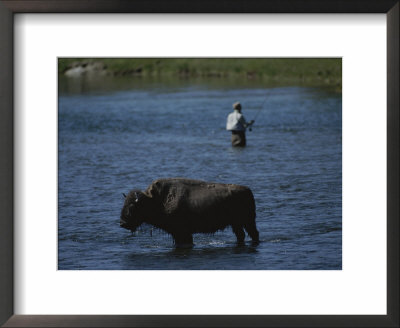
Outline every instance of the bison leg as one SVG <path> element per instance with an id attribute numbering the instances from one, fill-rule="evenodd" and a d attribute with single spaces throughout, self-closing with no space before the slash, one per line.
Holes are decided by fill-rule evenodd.
<path id="1" fill-rule="evenodd" d="M 254 222 L 250 224 L 246 224 L 245 227 L 244 225 L 245 229 L 252 239 L 253 242 L 259 242 L 259 233 Z"/>
<path id="2" fill-rule="evenodd" d="M 232 226 L 232 229 L 236 236 L 237 240 L 237 242 L 240 244 L 244 244 L 245 234 L 242 227 L 234 226 Z"/>
<path id="3" fill-rule="evenodd" d="M 177 234 L 173 234 L 174 242 L 177 248 L 178 247 L 183 247 L 192 246 L 193 244 L 193 239 L 192 234 L 188 233 L 179 233 Z"/>

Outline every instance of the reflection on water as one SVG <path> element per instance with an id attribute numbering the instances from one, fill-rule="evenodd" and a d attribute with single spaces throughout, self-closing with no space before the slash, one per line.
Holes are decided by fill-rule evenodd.
<path id="1" fill-rule="evenodd" d="M 207 247 L 196 248 L 176 248 L 172 247 L 167 250 L 160 250 L 155 248 L 146 254 L 140 253 L 131 253 L 127 254 L 125 265 L 128 266 L 124 269 L 129 269 L 133 266 L 137 269 L 182 269 L 184 270 L 199 269 L 199 262 L 203 262 L 214 269 L 246 269 L 246 263 L 253 261 L 251 256 L 257 253 L 257 247 L 250 245 L 252 244 L 239 246 L 234 244 L 221 246 L 211 242 Z M 154 262 L 159 262 L 163 263 L 163 267 L 154 267 Z M 207 269 L 206 267 L 202 267 L 201 269 Z"/>
<path id="2" fill-rule="evenodd" d="M 61 75 L 58 81 L 60 95 L 74 95 L 94 93 L 104 93 L 137 90 L 161 89 L 173 92 L 185 86 L 196 86 L 210 90 L 260 88 L 269 88 L 277 86 L 276 81 L 273 85 L 269 82 L 262 81 L 255 79 L 245 79 L 236 77 L 226 78 L 213 78 L 201 77 L 193 78 L 183 77 L 177 78 L 173 76 L 153 77 L 144 77 L 138 76 L 132 77 L 120 76 L 116 77 L 112 76 L 105 76 L 99 77 L 95 75 L 90 75 L 80 78 L 68 78 Z"/>
<path id="3" fill-rule="evenodd" d="M 58 257 L 59 269 L 240 269 L 252 270 L 283 269 L 341 269 L 342 262 L 341 145 L 341 96 L 313 88 L 260 86 L 256 81 L 212 80 L 152 80 L 140 78 L 96 79 L 91 81 L 59 78 L 59 178 L 59 244 Z M 144 189 L 156 178 L 178 176 L 227 183 L 236 183 L 249 186 L 254 193 L 257 210 L 257 225 L 262 242 L 257 246 L 252 245 L 248 236 L 245 245 L 237 246 L 235 237 L 230 228 L 210 235 L 195 234 L 193 249 L 174 249 L 171 236 L 145 225 L 134 235 L 119 227 L 119 216 L 123 203 L 123 194 L 132 189 Z M 257 116 L 253 131 L 247 133 L 248 147 L 241 149 L 230 147 L 230 134 L 225 129 L 225 121 L 233 102 L 240 100 L 245 117 L 249 120 Z M 260 105 L 265 101 L 265 106 L 260 110 Z"/>

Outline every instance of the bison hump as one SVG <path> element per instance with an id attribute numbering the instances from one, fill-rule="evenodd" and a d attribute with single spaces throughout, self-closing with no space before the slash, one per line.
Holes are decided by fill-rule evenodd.
<path id="1" fill-rule="evenodd" d="M 231 184 L 225 184 L 209 182 L 198 180 L 179 178 L 171 178 L 169 179 L 160 179 L 153 182 L 148 188 L 145 193 L 154 200 L 162 207 L 162 211 L 166 214 L 171 214 L 179 212 L 187 212 L 185 211 L 195 212 L 214 207 L 228 199 L 237 201 L 237 196 L 241 201 L 243 196 L 248 199 L 252 197 L 251 191 L 247 187 Z M 242 193 L 248 194 L 246 196 Z"/>

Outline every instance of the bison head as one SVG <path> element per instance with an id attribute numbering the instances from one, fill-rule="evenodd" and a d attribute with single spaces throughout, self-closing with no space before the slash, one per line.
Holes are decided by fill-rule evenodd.
<path id="1" fill-rule="evenodd" d="M 124 205 L 121 211 L 120 222 L 120 227 L 130 230 L 133 232 L 143 223 L 140 212 L 141 199 L 146 196 L 140 191 L 132 191 L 126 196 L 125 195 L 125 200 Z"/>

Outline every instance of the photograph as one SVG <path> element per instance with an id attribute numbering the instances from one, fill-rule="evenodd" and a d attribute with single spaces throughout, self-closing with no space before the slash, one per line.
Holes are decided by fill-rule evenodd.
<path id="1" fill-rule="evenodd" d="M 59 57 L 58 62 L 58 270 L 342 270 L 342 58 L 81 58 Z"/>

